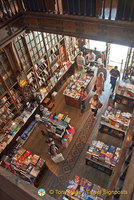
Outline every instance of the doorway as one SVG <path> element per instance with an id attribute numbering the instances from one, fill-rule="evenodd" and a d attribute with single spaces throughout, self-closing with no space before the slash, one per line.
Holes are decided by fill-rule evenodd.
<path id="1" fill-rule="evenodd" d="M 122 73 L 124 69 L 127 57 L 129 47 L 127 46 L 120 45 L 114 44 L 110 44 L 110 50 L 109 57 L 109 61 L 108 65 L 113 66 L 111 67 L 118 66 L 118 70 Z"/>

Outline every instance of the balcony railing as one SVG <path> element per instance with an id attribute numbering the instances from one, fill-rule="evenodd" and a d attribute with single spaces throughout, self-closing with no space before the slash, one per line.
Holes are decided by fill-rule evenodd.
<path id="1" fill-rule="evenodd" d="M 119 20 L 134 21 L 134 0 L 0 0 L 0 21 L 6 21 L 17 14 L 21 12 L 40 12 L 53 14 L 62 15 L 81 16 L 99 18 L 97 19 L 114 20 Z"/>

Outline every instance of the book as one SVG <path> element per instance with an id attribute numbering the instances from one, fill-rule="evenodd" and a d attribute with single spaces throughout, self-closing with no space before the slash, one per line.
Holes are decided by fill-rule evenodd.
<path id="1" fill-rule="evenodd" d="M 112 145 L 110 145 L 108 151 L 109 152 L 114 154 L 116 150 L 116 147 Z"/>
<path id="2" fill-rule="evenodd" d="M 79 185 L 83 186 L 83 188 L 88 181 L 87 179 L 83 178 L 81 178 Z"/>
<path id="3" fill-rule="evenodd" d="M 37 155 L 33 155 L 32 159 L 31 160 L 31 164 L 36 165 L 39 159 L 39 156 Z"/>
<path id="4" fill-rule="evenodd" d="M 30 172 L 30 176 L 31 175 L 35 177 L 37 177 L 40 172 L 40 169 L 39 169 L 35 167 L 34 166 Z"/>
<path id="5" fill-rule="evenodd" d="M 32 164 L 29 164 L 27 167 L 26 172 L 30 173 L 33 167 Z"/>
<path id="6" fill-rule="evenodd" d="M 113 153 L 108 152 L 107 151 L 106 156 L 110 158 L 110 159 L 113 158 Z"/>
<path id="7" fill-rule="evenodd" d="M 45 159 L 44 161 L 41 157 L 38 161 L 37 166 L 41 168 L 42 168 L 43 164 L 44 166 L 45 161 Z"/>

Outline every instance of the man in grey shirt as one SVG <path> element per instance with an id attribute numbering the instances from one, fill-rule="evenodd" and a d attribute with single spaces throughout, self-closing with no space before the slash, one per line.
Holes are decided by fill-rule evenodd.
<path id="1" fill-rule="evenodd" d="M 99 68 L 98 67 L 97 76 L 98 76 L 101 71 L 104 75 L 104 81 L 106 81 L 107 75 L 107 71 L 105 67 L 104 69 L 104 64 L 101 64 Z"/>
<path id="2" fill-rule="evenodd" d="M 85 62 L 85 58 L 83 56 L 83 52 L 80 52 L 77 57 L 76 60 L 77 65 L 79 70 L 82 70 L 84 68 Z"/>

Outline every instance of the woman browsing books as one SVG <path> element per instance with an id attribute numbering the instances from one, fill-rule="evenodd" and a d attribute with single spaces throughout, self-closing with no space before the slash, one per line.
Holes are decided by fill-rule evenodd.
<path id="1" fill-rule="evenodd" d="M 98 95 L 96 93 L 91 99 L 89 103 L 90 103 L 92 113 L 94 118 L 96 117 L 98 109 L 102 107 L 103 104 L 102 103 L 99 99 Z"/>
<path id="2" fill-rule="evenodd" d="M 82 85 L 80 93 L 81 107 L 81 116 L 84 111 L 85 107 L 85 102 L 87 98 L 87 92 L 86 92 L 84 87 Z"/>

